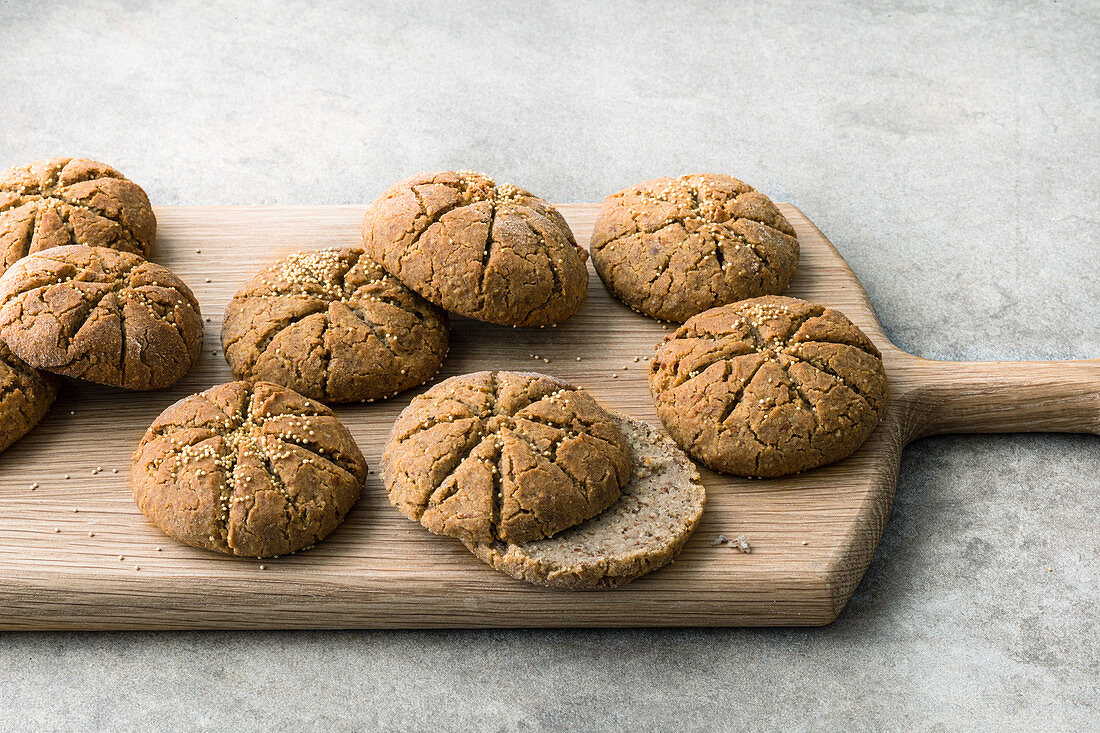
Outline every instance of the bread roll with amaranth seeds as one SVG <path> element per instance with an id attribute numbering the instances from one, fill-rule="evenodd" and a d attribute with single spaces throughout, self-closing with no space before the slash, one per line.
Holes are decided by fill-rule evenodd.
<path id="1" fill-rule="evenodd" d="M 197 300 L 187 285 L 168 269 L 134 254 L 101 247 L 75 245 L 52 248 L 21 259 L 0 277 L 0 336 L 16 355 L 35 368 L 88 381 L 134 390 L 158 389 L 169 386 L 187 374 L 199 356 L 203 335 L 203 324 Z"/>
<path id="2" fill-rule="evenodd" d="M 280 555 L 311 547 L 338 526 L 358 499 L 368 468 L 352 436 L 330 409 L 281 386 L 269 383 L 232 382 L 211 388 L 171 405 L 153 422 L 133 456 L 131 478 L 134 502 L 150 521 L 167 534 L 191 546 L 232 555 L 259 557 Z"/>
<path id="3" fill-rule="evenodd" d="M 242 286 L 226 308 L 222 337 L 226 357 L 236 378 L 274 382 L 326 403 L 372 401 L 385 398 L 430 380 L 439 370 L 448 349 L 449 328 L 447 314 L 420 297 L 355 248 L 332 248 L 295 252 L 265 268 Z"/>
<path id="4" fill-rule="evenodd" d="M 744 476 L 779 477 L 837 461 L 858 449 L 876 427 L 887 405 L 887 379 L 880 353 L 867 336 L 842 313 L 795 298 L 767 296 L 715 308 L 695 316 L 658 344 L 651 366 L 650 386 L 658 414 L 674 440 L 688 453 L 716 471 Z"/>
<path id="5" fill-rule="evenodd" d="M 632 459 L 624 437 L 607 412 L 588 394 L 545 374 L 502 372 L 475 372 L 446 379 L 412 400 L 396 421 L 382 458 L 382 472 L 390 502 L 411 520 L 418 521 L 429 531 L 479 543 L 497 541 L 521 542 L 551 536 L 599 513 L 616 500 L 629 475 Z"/>
<path id="6" fill-rule="evenodd" d="M 606 197 L 596 222 L 590 247 L 596 271 L 612 293 L 634 310 L 662 320 L 680 322 L 709 308 L 752 297 L 783 292 L 796 272 L 800 251 L 794 228 L 767 196 L 742 181 L 727 175 L 704 174 L 650 180 Z"/>
<path id="7" fill-rule="evenodd" d="M 368 255 L 413 290 L 439 307 L 471 318 L 506 326 L 545 326 L 562 322 L 576 313 L 586 297 L 588 276 L 586 251 L 578 246 L 566 221 L 553 206 L 528 191 L 508 184 L 498 185 L 487 175 L 468 171 L 424 172 L 393 185 L 369 207 L 362 221 L 362 238 Z"/>

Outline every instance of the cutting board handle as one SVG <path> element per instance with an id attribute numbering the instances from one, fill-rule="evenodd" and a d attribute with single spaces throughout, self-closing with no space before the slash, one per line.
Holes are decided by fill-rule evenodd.
<path id="1" fill-rule="evenodd" d="M 916 386 L 902 398 L 910 403 L 910 433 L 912 438 L 941 433 L 1064 432 L 1100 434 L 1100 359 L 1053 362 L 941 362 L 913 357 L 904 367 L 914 371 Z"/>

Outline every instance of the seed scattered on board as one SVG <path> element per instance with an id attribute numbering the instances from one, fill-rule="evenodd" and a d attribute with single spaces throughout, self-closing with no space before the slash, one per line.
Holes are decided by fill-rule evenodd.
<path id="1" fill-rule="evenodd" d="M 742 553 L 751 554 L 752 551 L 750 543 L 746 535 L 742 534 L 733 539 L 730 539 L 720 534 L 711 542 L 711 546 L 717 546 L 725 544 L 732 549 L 735 549 Z"/>

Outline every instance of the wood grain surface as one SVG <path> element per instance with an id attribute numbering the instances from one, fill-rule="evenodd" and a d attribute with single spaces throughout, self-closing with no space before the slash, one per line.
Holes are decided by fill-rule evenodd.
<path id="1" fill-rule="evenodd" d="M 147 523 L 131 501 L 128 480 L 130 455 L 150 421 L 172 401 L 232 378 L 221 353 L 219 336 L 223 307 L 242 281 L 267 263 L 295 249 L 357 244 L 361 206 L 237 207 L 164 207 L 157 209 L 160 233 L 152 259 L 171 267 L 192 286 L 208 319 L 203 357 L 190 375 L 170 390 L 136 394 L 67 381 L 52 412 L 34 432 L 0 455 L 0 629 L 119 628 L 262 628 L 811 625 L 829 623 L 844 606 L 870 562 L 892 505 L 901 449 L 912 438 L 937 432 L 1063 431 L 1100 433 L 1100 360 L 1036 363 L 955 363 L 927 361 L 902 352 L 886 340 L 866 294 L 840 255 L 813 224 L 792 205 L 780 205 L 797 230 L 803 252 L 798 276 L 787 293 L 839 309 L 861 326 L 883 351 L 892 396 L 884 421 L 858 453 L 835 465 L 782 479 L 742 480 L 703 471 L 709 505 L 698 530 L 676 563 L 622 588 L 609 591 L 569 592 L 537 588 L 489 569 L 452 539 L 433 536 L 389 507 L 377 474 L 370 475 L 362 497 L 343 525 L 321 544 L 298 555 L 260 561 L 225 557 L 180 545 Z M 644 360 L 667 330 L 613 300 L 593 273 L 587 302 L 577 317 L 555 329 L 510 329 L 454 318 L 451 351 L 440 377 L 481 369 L 537 369 L 581 385 L 607 406 L 658 423 L 650 401 Z M 337 409 L 375 468 L 390 426 L 413 393 L 385 402 Z M 580 242 L 587 244 L 597 208 L 594 204 L 560 205 Z M 748 537 L 751 554 L 712 544 L 718 535 Z"/>

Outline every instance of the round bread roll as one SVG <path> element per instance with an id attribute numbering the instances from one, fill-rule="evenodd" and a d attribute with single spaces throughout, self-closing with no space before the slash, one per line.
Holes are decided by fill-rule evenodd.
<path id="1" fill-rule="evenodd" d="M 449 329 L 447 315 L 400 283 L 362 253 L 361 249 L 331 248 L 296 252 L 267 267 L 242 286 L 227 307 L 221 336 L 226 356 L 236 378 L 274 382 L 326 403 L 369 401 L 386 398 L 431 379 L 438 371 L 447 352 Z"/>
<path id="2" fill-rule="evenodd" d="M 337 527 L 358 499 L 368 468 L 354 439 L 328 407 L 272 383 L 232 382 L 211 388 L 170 405 L 151 425 L 133 456 L 131 478 L 134 501 L 149 520 L 167 534 L 191 546 L 233 555 L 260 557 L 280 555 L 310 547 Z"/>
<path id="3" fill-rule="evenodd" d="M 53 248 L 23 258 L 0 277 L 0 336 L 16 355 L 36 368 L 97 383 L 137 390 L 165 388 L 182 378 L 196 362 L 202 345 L 203 325 L 198 303 L 190 289 L 167 268 L 144 260 L 140 256 L 107 248 L 75 245 Z"/>
<path id="4" fill-rule="evenodd" d="M 492 323 L 513 326 L 542 326 L 560 323 L 575 314 L 585 299 L 588 279 L 585 251 L 579 247 L 562 215 L 547 202 L 525 190 L 511 185 L 498 185 L 485 174 L 463 171 L 421 173 L 392 186 L 367 210 L 362 223 L 362 238 L 368 255 L 413 290 L 431 302 L 457 314 Z"/>
<path id="5" fill-rule="evenodd" d="M 650 385 L 657 411 L 673 439 L 691 455 L 716 471 L 744 476 L 773 477 L 794 473 L 841 460 L 861 446 L 877 425 L 887 404 L 887 380 L 880 353 L 867 336 L 842 313 L 801 300 L 778 296 L 766 296 L 715 308 L 693 317 L 659 344 L 651 364 Z"/>
<path id="6" fill-rule="evenodd" d="M 595 269 L 610 291 L 631 308 L 657 319 L 679 322 L 712 307 L 766 294 L 778 294 L 786 288 L 796 272 L 800 251 L 793 227 L 767 196 L 736 178 L 713 173 L 650 180 L 606 197 L 594 228 L 591 249 Z"/>
<path id="7" fill-rule="evenodd" d="M 0 453 L 29 432 L 47 413 L 58 393 L 55 379 L 32 368 L 13 353 L 4 343 L 0 340 Z"/>
<path id="8" fill-rule="evenodd" d="M 147 196 L 139 186 L 105 164 L 81 158 L 51 158 L 12 168 L 0 175 L 0 273 L 26 255 L 59 246 L 80 244 L 107 247 L 147 257 L 153 245 L 156 231 L 156 219 Z"/>
<path id="9" fill-rule="evenodd" d="M 598 514 L 617 499 L 631 468 L 629 447 L 610 415 L 587 394 L 546 375 L 505 372 L 481 372 L 448 378 L 412 400 L 396 421 L 382 458 L 382 472 L 389 499 L 403 514 L 434 532 L 482 544 L 498 539 L 518 543 L 549 536 Z"/>

